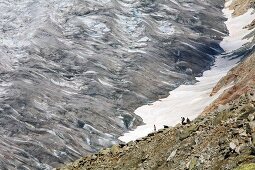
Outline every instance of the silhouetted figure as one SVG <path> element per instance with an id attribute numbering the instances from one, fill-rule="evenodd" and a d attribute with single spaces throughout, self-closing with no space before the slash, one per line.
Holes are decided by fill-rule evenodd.
<path id="1" fill-rule="evenodd" d="M 185 119 L 186 118 L 182 117 L 181 116 L 182 122 L 181 121 L 182 125 L 186 125 L 187 123 L 186 124 Z"/>
<path id="2" fill-rule="evenodd" d="M 156 133 L 156 126 L 154 124 L 154 130 Z"/>
<path id="3" fill-rule="evenodd" d="M 191 122 L 189 118 L 187 118 L 186 121 L 187 124 L 190 124 Z"/>
<path id="4" fill-rule="evenodd" d="M 165 125 L 162 126 L 165 128 L 169 128 L 169 126 Z"/>

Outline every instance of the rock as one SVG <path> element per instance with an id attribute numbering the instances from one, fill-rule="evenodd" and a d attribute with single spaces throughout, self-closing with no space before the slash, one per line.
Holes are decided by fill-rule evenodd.
<path id="1" fill-rule="evenodd" d="M 196 158 L 192 158 L 188 163 L 187 166 L 186 164 L 187 169 L 191 170 L 195 170 L 196 168 L 197 163 L 197 159 Z"/>
<path id="2" fill-rule="evenodd" d="M 203 163 L 206 161 L 203 155 L 202 155 L 200 157 L 199 155 L 199 160 L 202 164 Z"/>
<path id="3" fill-rule="evenodd" d="M 146 141 L 148 138 L 149 137 L 144 137 L 143 136 L 142 141 Z"/>
<path id="4" fill-rule="evenodd" d="M 135 142 L 133 141 L 131 141 L 127 143 L 127 146 L 131 147 L 129 146 L 134 146 L 135 144 Z"/>
<path id="5" fill-rule="evenodd" d="M 193 74 L 193 70 L 191 68 L 187 68 L 185 71 L 186 74 L 191 75 Z"/>
<path id="6" fill-rule="evenodd" d="M 247 137 L 248 136 L 246 132 L 244 132 L 246 131 L 242 132 L 241 131 L 240 136 L 245 137 Z"/>
<path id="7" fill-rule="evenodd" d="M 240 152 L 242 148 L 242 146 L 239 146 L 235 148 L 235 152 L 239 154 L 240 154 Z"/>
<path id="8" fill-rule="evenodd" d="M 251 134 L 252 138 L 252 142 L 255 147 L 255 132 Z"/>
<path id="9" fill-rule="evenodd" d="M 113 167 L 113 170 L 117 170 L 121 168 L 120 167 L 118 164 L 117 166 Z"/>
<path id="10" fill-rule="evenodd" d="M 151 138 L 147 138 L 146 142 L 147 141 L 149 142 L 153 140 Z"/>
<path id="11" fill-rule="evenodd" d="M 141 138 L 136 139 L 136 142 L 144 141 L 144 138 L 141 137 Z"/>
<path id="12" fill-rule="evenodd" d="M 107 148 L 102 150 L 98 153 L 101 155 L 106 155 L 110 153 L 111 152 L 110 148 Z"/>
<path id="13" fill-rule="evenodd" d="M 238 135 L 239 133 L 239 129 L 231 129 L 232 133 L 232 135 Z"/>
<path id="14" fill-rule="evenodd" d="M 141 163 L 139 164 L 138 165 L 139 169 L 141 170 L 145 169 L 143 167 L 143 164 Z"/>
<path id="15" fill-rule="evenodd" d="M 72 166 L 75 168 L 78 168 L 80 164 L 79 163 L 78 161 L 75 161 Z"/>
<path id="16" fill-rule="evenodd" d="M 113 145 L 110 150 L 113 155 L 115 155 L 119 153 L 120 153 L 121 149 L 120 149 L 119 145 Z"/>
<path id="17" fill-rule="evenodd" d="M 199 126 L 195 124 L 194 124 L 189 127 L 183 130 L 184 131 L 179 134 L 179 139 L 182 140 L 183 140 L 189 137 L 193 132 L 197 131 L 197 130 Z"/>
<path id="18" fill-rule="evenodd" d="M 248 119 L 251 123 L 254 119 L 254 115 L 253 114 L 249 114 Z"/>
<path id="19" fill-rule="evenodd" d="M 156 133 L 157 132 L 153 132 L 151 133 L 150 133 L 146 136 L 150 137 L 155 135 Z"/>
<path id="20" fill-rule="evenodd" d="M 243 120 L 237 120 L 236 122 L 236 126 L 237 128 L 241 128 L 244 127 L 244 123 Z"/>
<path id="21" fill-rule="evenodd" d="M 229 146 L 231 150 L 235 150 L 237 146 L 236 145 L 234 142 L 231 142 L 229 145 Z"/>
<path id="22" fill-rule="evenodd" d="M 238 118 L 239 120 L 248 119 L 249 114 L 250 116 L 249 112 L 245 112 L 245 110 Z M 239 109 L 238 112 L 240 112 Z"/>
<path id="23" fill-rule="evenodd" d="M 250 163 L 248 164 L 243 164 L 234 169 L 235 170 L 254 170 L 255 168 L 255 163 Z"/>
<path id="24" fill-rule="evenodd" d="M 195 145 L 198 145 L 200 142 L 199 138 L 195 138 L 194 143 L 195 141 Z"/>
<path id="25" fill-rule="evenodd" d="M 125 155 L 124 151 L 123 153 L 122 151 L 119 155 L 119 157 L 121 157 Z"/>
<path id="26" fill-rule="evenodd" d="M 179 138 L 181 141 L 189 137 L 190 135 L 190 133 L 186 131 L 182 132 L 180 135 L 179 133 Z"/>
<path id="27" fill-rule="evenodd" d="M 127 145 L 125 143 L 121 143 L 120 142 L 119 147 L 122 148 Z"/>
<path id="28" fill-rule="evenodd" d="M 228 105 L 224 106 L 226 105 L 222 105 L 220 104 L 217 109 L 217 111 L 222 112 L 227 108 L 230 107 Z"/>
<path id="29" fill-rule="evenodd" d="M 253 151 L 252 147 L 246 144 L 243 144 L 239 146 L 235 149 L 236 153 L 240 154 L 249 155 L 253 152 Z"/>
<path id="30" fill-rule="evenodd" d="M 239 135 L 245 137 L 247 136 L 247 135 L 246 131 L 242 128 L 234 128 L 236 129 L 231 129 L 232 133 L 232 135 L 237 136 L 235 135 Z"/>
<path id="31" fill-rule="evenodd" d="M 94 153 L 91 157 L 91 160 L 93 160 L 97 159 L 97 157 Z"/>
<path id="32" fill-rule="evenodd" d="M 226 143 L 226 139 L 224 138 L 220 138 L 218 143 L 220 144 L 218 145 L 224 145 Z"/>
<path id="33" fill-rule="evenodd" d="M 163 133 L 166 134 L 171 130 L 170 128 L 166 128 Z"/>
<path id="34" fill-rule="evenodd" d="M 177 149 L 176 149 L 173 151 L 172 152 L 168 158 L 167 157 L 167 162 L 168 162 L 176 155 Z"/>
<path id="35" fill-rule="evenodd" d="M 123 148 L 124 151 L 128 151 L 130 148 L 131 147 L 125 146 Z"/>
<path id="36" fill-rule="evenodd" d="M 252 130 L 249 123 L 246 123 L 245 125 L 245 129 L 247 134 L 252 134 Z"/>
<path id="37" fill-rule="evenodd" d="M 250 126 L 252 132 L 255 132 L 255 121 L 251 121 L 253 122 L 249 122 L 249 126 Z"/>
<path id="38" fill-rule="evenodd" d="M 149 155 L 147 153 L 146 155 L 142 157 L 142 162 L 143 162 L 149 158 Z"/>
<path id="39" fill-rule="evenodd" d="M 165 129 L 160 129 L 159 128 L 158 133 L 161 133 L 165 131 Z"/>

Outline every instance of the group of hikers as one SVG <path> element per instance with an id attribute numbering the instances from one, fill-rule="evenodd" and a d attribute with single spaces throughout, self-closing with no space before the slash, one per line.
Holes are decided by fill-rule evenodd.
<path id="1" fill-rule="evenodd" d="M 184 117 L 181 117 L 182 121 L 181 122 L 182 125 L 190 124 L 191 122 L 189 118 L 186 119 L 186 121 Z"/>
<path id="2" fill-rule="evenodd" d="M 189 118 L 187 116 L 186 120 L 184 117 L 181 117 L 181 124 L 184 125 L 192 123 L 191 122 Z M 157 131 L 156 126 L 155 124 L 154 126 L 154 131 L 156 132 Z M 164 128 L 169 126 L 164 125 Z"/>

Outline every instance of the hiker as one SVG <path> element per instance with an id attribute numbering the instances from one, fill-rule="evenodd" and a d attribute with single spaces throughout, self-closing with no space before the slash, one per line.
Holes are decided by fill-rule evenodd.
<path id="1" fill-rule="evenodd" d="M 189 118 L 187 118 L 186 121 L 187 124 L 190 124 L 191 122 Z"/>
<path id="2" fill-rule="evenodd" d="M 154 124 L 154 130 L 156 133 L 156 126 Z"/>
<path id="3" fill-rule="evenodd" d="M 182 125 L 186 125 L 188 123 L 185 122 L 185 118 L 183 117 L 181 117 L 182 121 L 181 123 Z"/>

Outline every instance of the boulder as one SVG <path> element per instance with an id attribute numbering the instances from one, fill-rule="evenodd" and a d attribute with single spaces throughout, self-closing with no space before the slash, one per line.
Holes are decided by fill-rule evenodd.
<path id="1" fill-rule="evenodd" d="M 231 150 L 235 150 L 237 146 L 236 145 L 234 142 L 231 142 L 229 145 L 229 146 Z"/>
<path id="2" fill-rule="evenodd" d="M 195 170 L 196 168 L 197 162 L 197 158 L 192 158 L 188 163 L 186 166 L 188 170 Z"/>
<path id="3" fill-rule="evenodd" d="M 121 147 L 120 149 L 119 145 L 113 145 L 110 150 L 113 155 L 115 155 L 121 152 Z"/>
<path id="4" fill-rule="evenodd" d="M 91 157 L 91 160 L 96 160 L 97 158 L 97 157 L 94 153 Z"/>
<path id="5" fill-rule="evenodd" d="M 131 147 L 125 146 L 123 148 L 124 151 L 128 151 L 130 148 Z"/>
<path id="6" fill-rule="evenodd" d="M 255 133 L 255 121 L 251 121 L 253 122 L 249 122 L 249 125 L 253 133 L 254 131 Z"/>
<path id="7" fill-rule="evenodd" d="M 253 133 L 252 133 L 251 137 L 252 135 L 252 142 L 255 147 L 255 132 Z"/>
<path id="8" fill-rule="evenodd" d="M 187 138 L 194 132 L 198 130 L 199 125 L 194 124 L 189 127 L 183 130 L 184 131 L 179 134 L 179 139 L 182 140 L 186 139 Z"/>
<path id="9" fill-rule="evenodd" d="M 167 158 L 167 162 L 168 162 L 172 159 L 173 159 L 177 152 L 177 149 L 175 149 L 175 150 L 171 152 L 170 156 Z"/>
<path id="10" fill-rule="evenodd" d="M 157 132 L 153 132 L 151 133 L 150 133 L 146 136 L 150 137 L 155 135 L 156 133 Z"/>
<path id="11" fill-rule="evenodd" d="M 134 146 L 135 144 L 135 142 L 133 141 L 131 141 L 127 143 L 127 146 L 131 147 L 129 146 Z"/>
<path id="12" fill-rule="evenodd" d="M 255 163 L 251 163 L 249 164 L 245 164 L 241 165 L 238 167 L 233 170 L 254 170 L 255 168 Z"/>
<path id="13" fill-rule="evenodd" d="M 254 115 L 253 114 L 249 114 L 248 119 L 251 123 L 254 119 Z"/>
<path id="14" fill-rule="evenodd" d="M 101 155 L 106 155 L 110 153 L 111 152 L 110 148 L 107 148 L 102 150 L 98 153 Z"/>

